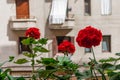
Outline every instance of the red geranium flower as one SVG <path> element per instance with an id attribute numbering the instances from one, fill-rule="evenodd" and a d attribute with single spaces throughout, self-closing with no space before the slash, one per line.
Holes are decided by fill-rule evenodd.
<path id="1" fill-rule="evenodd" d="M 39 39 L 40 37 L 40 33 L 38 28 L 32 27 L 27 30 L 26 31 L 26 35 L 25 33 L 26 37 L 31 37 L 35 39 Z"/>
<path id="2" fill-rule="evenodd" d="M 70 42 L 66 40 L 65 40 L 58 46 L 58 50 L 59 50 L 65 53 L 65 52 L 73 54 L 75 51 L 75 46 Z"/>
<path id="3" fill-rule="evenodd" d="M 84 29 L 80 30 L 76 39 L 76 43 L 77 42 L 79 46 L 83 47 L 90 48 L 93 46 L 98 46 L 100 43 L 102 39 L 102 35 L 101 31 L 91 26 L 88 26 Z"/>

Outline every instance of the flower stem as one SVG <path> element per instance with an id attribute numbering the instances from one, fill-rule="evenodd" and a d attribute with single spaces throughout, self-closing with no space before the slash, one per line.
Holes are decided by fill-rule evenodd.
<path id="1" fill-rule="evenodd" d="M 93 55 L 93 59 L 94 57 L 95 64 L 97 64 L 97 61 L 95 55 L 93 48 L 94 47 L 91 48 Z"/>
<path id="2" fill-rule="evenodd" d="M 32 64 L 31 62 L 32 70 L 32 80 L 35 80 L 35 74 L 34 76 L 35 70 L 35 65 L 34 67 L 35 63 L 35 55 L 34 57 L 35 54 L 33 50 L 32 52 L 32 45 L 29 45 L 29 47 L 31 50 L 32 57 L 31 60 Z"/>
<path id="3" fill-rule="evenodd" d="M 32 65 L 31 63 L 32 67 L 32 76 L 34 76 L 35 68 L 34 69 L 35 60 L 34 62 L 34 57 L 32 57 Z"/>
<path id="4" fill-rule="evenodd" d="M 93 48 L 93 46 L 91 49 L 93 54 L 94 62 L 94 64 L 97 64 L 97 61 L 95 55 Z M 96 80 L 98 80 L 98 78 L 96 74 L 94 68 L 93 70 Z"/>

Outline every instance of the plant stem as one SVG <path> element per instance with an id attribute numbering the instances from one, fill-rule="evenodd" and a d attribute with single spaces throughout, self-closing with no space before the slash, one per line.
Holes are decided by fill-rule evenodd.
<path id="1" fill-rule="evenodd" d="M 98 78 L 94 69 L 93 72 L 95 76 L 96 80 L 98 80 Z"/>
<path id="2" fill-rule="evenodd" d="M 97 64 L 97 61 L 95 55 L 93 48 L 94 47 L 91 48 L 93 55 L 93 59 L 94 57 L 95 64 Z"/>
<path id="3" fill-rule="evenodd" d="M 93 48 L 93 46 L 91 49 L 93 54 L 94 62 L 94 64 L 97 64 L 97 61 L 95 55 Z M 98 78 L 96 74 L 94 68 L 93 70 L 96 80 L 98 80 Z"/>
<path id="4" fill-rule="evenodd" d="M 35 65 L 34 67 L 35 63 L 35 61 L 34 57 L 35 59 L 34 54 L 36 53 L 33 53 L 32 60 L 32 65 L 31 63 L 32 69 L 32 80 L 35 80 L 35 74 L 34 76 L 35 70 Z"/>
<path id="5" fill-rule="evenodd" d="M 32 64 L 31 62 L 32 70 L 32 80 L 35 80 L 35 74 L 34 76 L 35 70 L 35 65 L 34 67 L 35 63 L 35 58 L 34 60 L 35 56 L 34 57 L 35 53 L 32 49 L 32 45 L 29 45 L 29 46 L 31 50 L 32 58 L 31 60 Z"/>
<path id="6" fill-rule="evenodd" d="M 98 70 L 98 73 L 99 71 L 102 76 L 102 80 L 106 80 L 106 78 L 104 74 L 105 73 L 100 70 L 100 69 L 96 69 Z M 98 64 L 96 59 L 95 54 L 92 46 L 91 50 L 92 49 L 94 61 L 95 61 L 95 64 Z M 96 73 L 95 74 L 96 76 Z M 97 80 L 98 80 L 98 79 L 97 78 Z"/>

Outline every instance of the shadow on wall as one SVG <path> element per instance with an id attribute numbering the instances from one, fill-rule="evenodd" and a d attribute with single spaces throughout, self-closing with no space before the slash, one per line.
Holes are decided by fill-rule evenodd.
<path id="1" fill-rule="evenodd" d="M 17 40 L 17 36 L 11 28 L 11 25 L 10 20 L 7 25 L 7 35 L 10 41 L 16 41 Z"/>
<path id="2" fill-rule="evenodd" d="M 9 4 L 11 4 L 15 3 L 15 0 L 7 0 L 6 2 Z"/>
<path id="3" fill-rule="evenodd" d="M 20 37 L 24 37 L 25 35 L 25 30 L 14 30 L 10 27 L 14 25 L 11 24 L 11 21 L 9 21 L 7 27 L 7 35 L 9 39 L 9 41 L 18 41 L 19 36 Z"/>

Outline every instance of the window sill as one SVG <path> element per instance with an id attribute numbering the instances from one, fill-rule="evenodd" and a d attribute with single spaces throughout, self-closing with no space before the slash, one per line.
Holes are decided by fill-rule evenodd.
<path id="1" fill-rule="evenodd" d="M 11 17 L 10 20 L 10 28 L 13 30 L 25 30 L 30 27 L 34 26 L 35 28 L 36 24 L 37 19 L 35 17 L 31 17 L 28 19 L 16 19 L 16 17 Z"/>
<path id="2" fill-rule="evenodd" d="M 75 25 L 75 19 L 73 18 L 66 18 L 64 23 L 62 24 L 52 24 L 48 27 L 51 29 L 60 29 L 58 30 L 65 29 L 73 29 L 73 28 Z"/>

